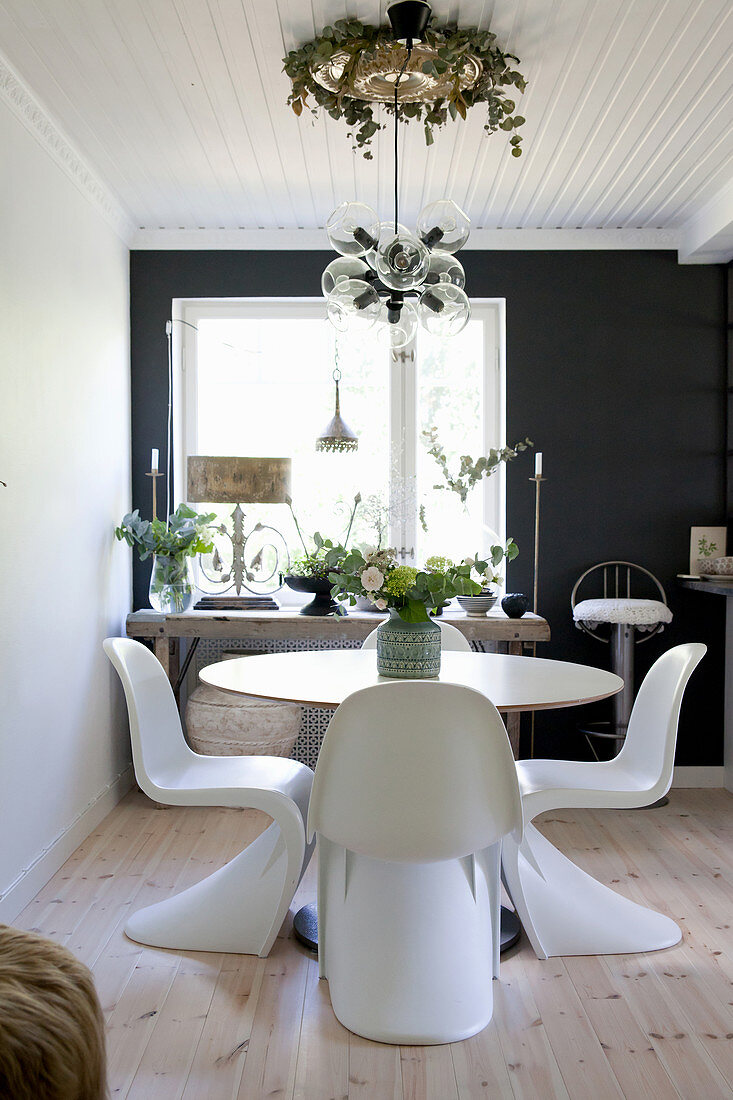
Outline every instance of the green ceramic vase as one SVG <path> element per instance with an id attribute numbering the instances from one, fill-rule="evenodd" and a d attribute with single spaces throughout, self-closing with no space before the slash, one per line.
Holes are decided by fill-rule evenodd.
<path id="1" fill-rule="evenodd" d="M 390 618 L 380 625 L 377 631 L 377 670 L 379 675 L 402 679 L 416 679 L 437 677 L 440 671 L 441 659 L 441 627 L 431 620 L 427 622 L 409 623 L 402 620 L 396 610 L 390 608 Z"/>

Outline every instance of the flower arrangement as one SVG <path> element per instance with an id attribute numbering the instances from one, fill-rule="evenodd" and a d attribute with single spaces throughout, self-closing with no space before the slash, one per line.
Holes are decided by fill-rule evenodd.
<path id="1" fill-rule="evenodd" d="M 213 548 L 213 536 L 207 529 L 216 518 L 215 513 L 199 514 L 184 504 L 180 504 L 166 522 L 156 518 L 151 521 L 141 519 L 138 508 L 124 516 L 120 526 L 115 529 L 115 537 L 138 550 L 140 560 L 144 562 L 151 554 L 172 558 L 182 566 L 186 559 L 200 553 L 209 553 Z"/>
<path id="2" fill-rule="evenodd" d="M 367 597 L 378 610 L 394 609 L 404 622 L 429 622 L 429 610 L 437 608 L 457 595 L 478 595 L 482 587 L 470 577 L 471 569 L 488 569 L 489 562 L 477 561 L 470 565 L 464 561 L 457 565 L 446 558 L 436 557 L 429 559 L 423 571 L 411 566 L 397 564 L 396 552 L 392 549 L 365 548 L 363 552 L 359 550 L 346 551 L 342 546 L 327 549 L 326 560 L 334 567 L 328 578 L 332 583 L 331 595 L 334 599 L 347 597 L 350 604 L 354 606 L 357 597 Z"/>
<path id="3" fill-rule="evenodd" d="M 521 156 L 521 138 L 517 131 L 525 122 L 505 90 L 513 87 L 522 93 L 527 85 L 524 77 L 510 65 L 520 59 L 496 46 L 496 36 L 491 31 L 431 23 L 422 42 L 429 52 L 419 69 L 428 77 L 442 78 L 445 94 L 433 100 L 400 103 L 400 119 L 422 121 L 427 146 L 434 142 L 433 131 L 444 126 L 448 119 L 465 118 L 470 108 L 484 105 L 487 113 L 484 128 L 488 134 L 500 130 L 513 133 L 509 140 L 513 157 Z M 384 54 L 397 55 L 389 64 L 400 66 L 407 53 L 395 40 L 392 29 L 365 24 L 355 19 L 340 19 L 296 50 L 290 51 L 283 60 L 283 69 L 291 81 L 292 89 L 287 101 L 298 117 L 307 106 L 316 115 L 322 107 L 332 119 L 344 119 L 355 141 L 355 147 L 364 151 L 365 159 L 371 159 L 370 142 L 383 125 L 375 119 L 375 101 L 359 96 L 358 81 L 360 67 L 378 65 Z M 462 77 L 468 55 L 480 64 L 480 75 L 472 86 L 465 87 Z M 323 87 L 314 74 L 330 62 L 339 76 L 332 88 Z M 393 105 L 388 101 L 380 105 L 389 113 L 394 111 Z"/>

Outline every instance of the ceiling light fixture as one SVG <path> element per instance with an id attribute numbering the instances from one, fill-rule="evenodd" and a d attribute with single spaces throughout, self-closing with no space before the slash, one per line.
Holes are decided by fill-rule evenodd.
<path id="1" fill-rule="evenodd" d="M 339 381 L 341 377 L 341 371 L 339 367 L 339 349 L 337 336 L 335 351 L 335 368 L 332 376 L 335 383 L 335 409 L 334 416 L 316 441 L 315 449 L 319 452 L 352 452 L 358 450 L 358 437 L 341 418 L 340 407 Z"/>
<path id="2" fill-rule="evenodd" d="M 328 264 L 321 278 L 329 320 L 340 331 L 356 334 L 377 326 L 382 337 L 394 350 L 404 347 L 413 339 L 418 319 L 430 333 L 441 338 L 458 334 L 470 319 L 470 303 L 465 291 L 465 271 L 454 255 L 467 241 L 470 231 L 470 219 L 450 198 L 428 204 L 418 217 L 415 234 L 400 224 L 398 204 L 399 161 L 398 147 L 400 83 L 412 56 L 414 43 L 422 39 L 432 11 L 424 0 L 399 0 L 386 10 L 396 39 L 406 43 L 406 58 L 394 78 L 394 222 L 382 224 L 373 208 L 358 202 L 341 202 L 325 224 L 329 240 L 340 256 Z M 416 298 L 416 306 L 406 300 L 407 296 Z"/>

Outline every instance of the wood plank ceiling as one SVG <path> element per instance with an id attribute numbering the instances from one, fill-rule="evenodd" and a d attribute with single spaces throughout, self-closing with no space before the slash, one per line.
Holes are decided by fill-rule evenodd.
<path id="1" fill-rule="evenodd" d="M 377 138 L 372 163 L 353 152 L 343 122 L 294 116 L 285 103 L 290 85 L 280 66 L 284 53 L 312 37 L 324 25 L 348 14 L 370 22 L 386 21 L 384 0 L 0 0 L 0 48 L 13 69 L 117 198 L 139 230 L 139 238 L 181 231 L 318 230 L 339 200 L 357 197 L 389 215 L 393 168 L 390 130 Z M 529 86 L 518 107 L 526 118 L 523 157 L 511 158 L 505 134 L 485 137 L 481 109 L 446 127 L 428 150 L 419 126 L 402 127 L 401 218 L 410 225 L 424 203 L 448 194 L 467 210 L 475 228 L 490 230 L 663 230 L 677 234 L 725 201 L 733 180 L 733 3 L 724 0 L 434 0 L 434 19 L 492 28 L 503 46 L 518 55 Z"/>

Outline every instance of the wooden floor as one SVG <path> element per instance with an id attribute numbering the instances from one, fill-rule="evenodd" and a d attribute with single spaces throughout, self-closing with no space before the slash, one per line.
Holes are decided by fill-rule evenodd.
<path id="1" fill-rule="evenodd" d="M 128 913 L 193 883 L 239 851 L 268 820 L 253 811 L 157 808 L 138 792 L 131 793 L 85 842 L 15 922 L 63 942 L 92 968 L 107 1017 L 110 1088 L 113 1097 L 200 1100 L 279 1098 L 378 1100 L 463 1100 L 485 1098 L 604 1100 L 608 1097 L 707 1100 L 733 1096 L 733 795 L 708 791 L 675 791 L 668 807 L 651 811 L 563 811 L 547 815 L 543 827 L 549 837 L 587 870 L 625 894 L 670 914 L 685 930 L 681 946 L 653 954 L 537 960 L 525 939 L 503 960 L 491 1026 L 470 1041 L 438 1047 L 398 1048 L 366 1041 L 342 1029 L 331 1012 L 327 982 L 319 982 L 315 959 L 292 939 L 289 917 L 269 958 L 147 949 L 126 939 L 121 929 Z M 296 900 L 312 900 L 314 875 L 312 866 Z"/>

